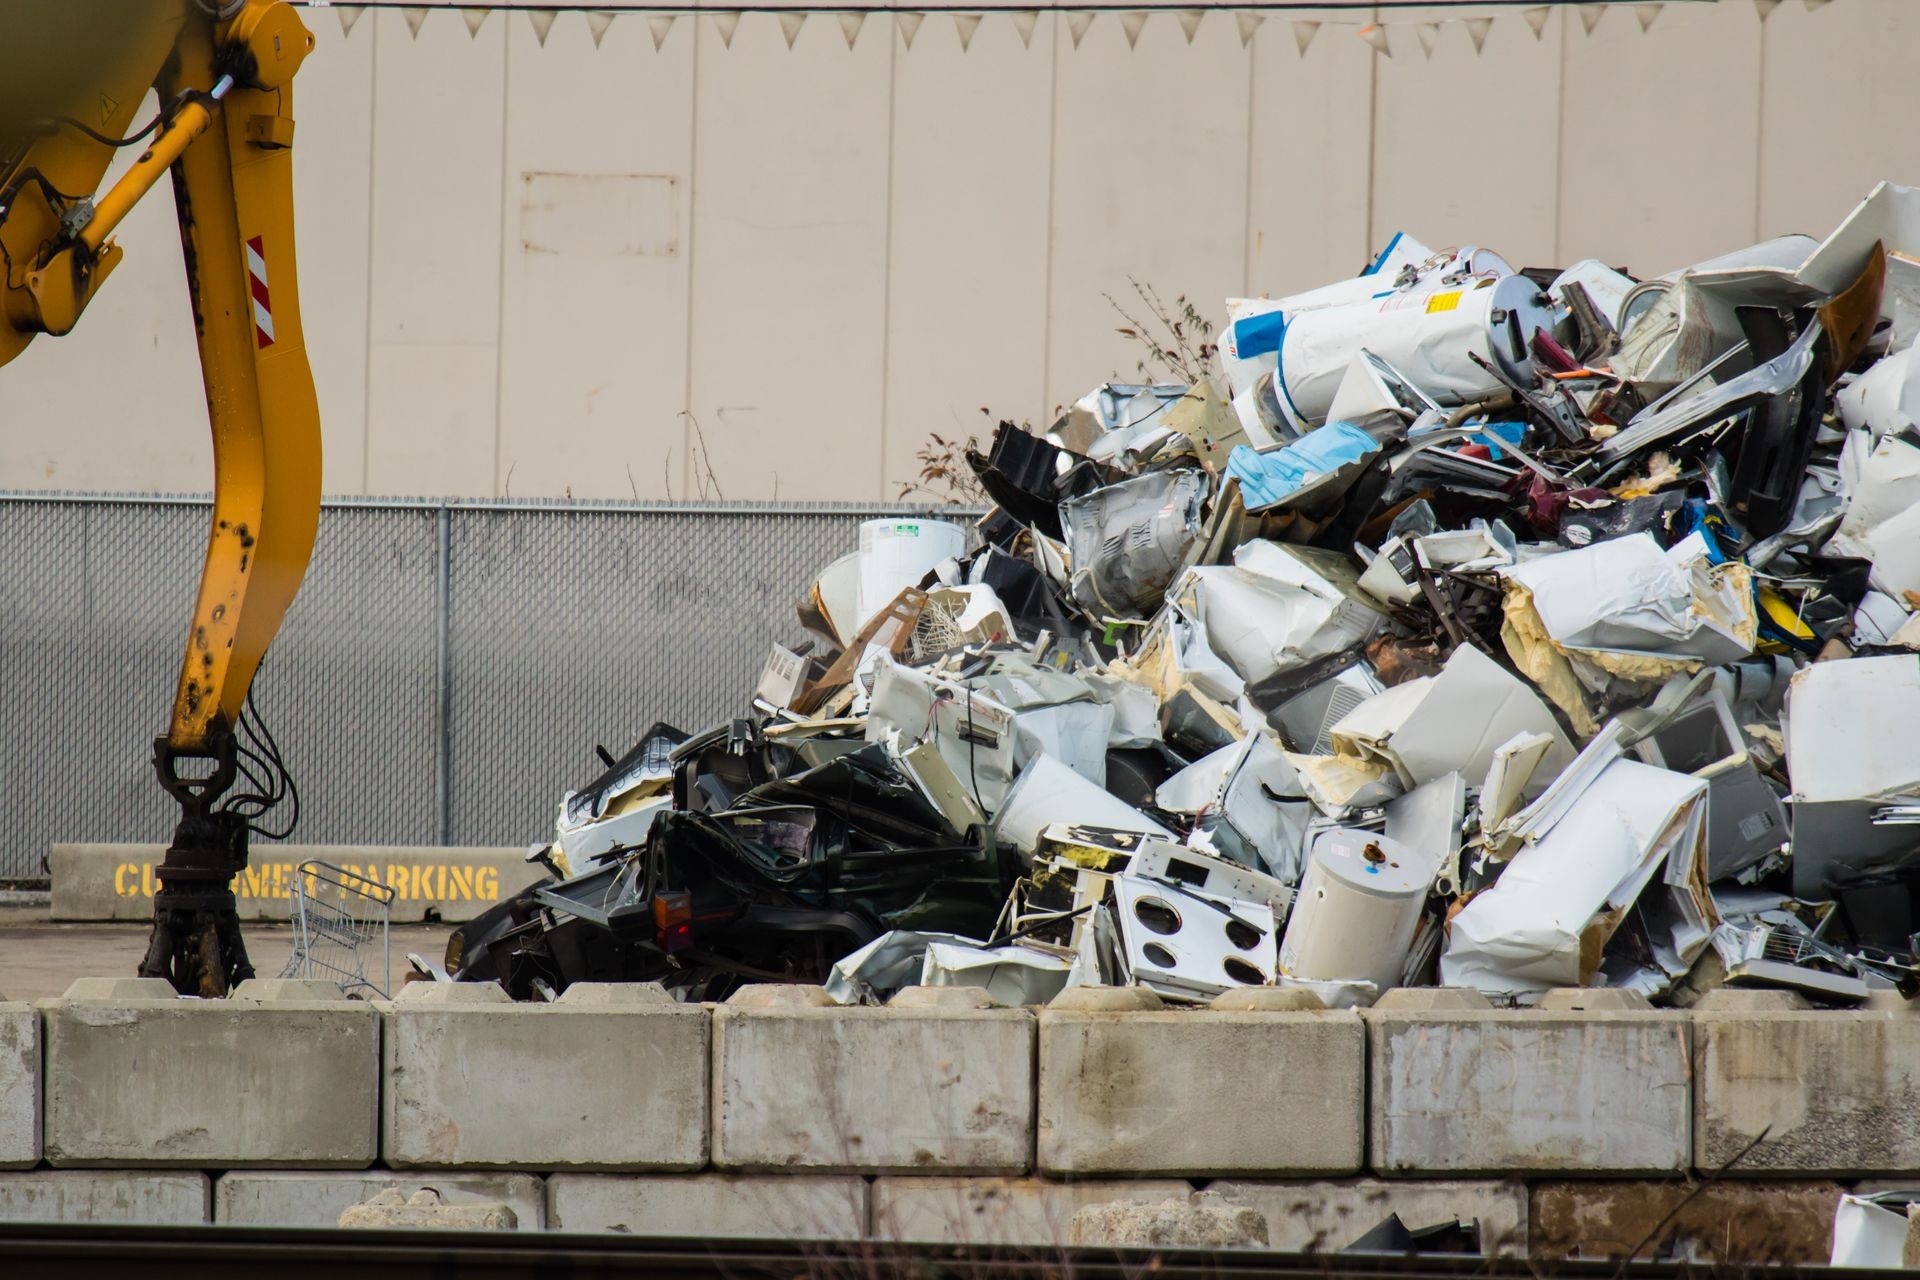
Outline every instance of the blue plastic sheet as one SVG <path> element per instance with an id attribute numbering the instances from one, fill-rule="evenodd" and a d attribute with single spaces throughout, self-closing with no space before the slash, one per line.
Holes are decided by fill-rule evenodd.
<path id="1" fill-rule="evenodd" d="M 1240 481 L 1242 501 L 1249 512 L 1279 505 L 1313 481 L 1361 460 L 1381 447 L 1367 432 L 1347 422 L 1333 422 L 1313 431 L 1288 446 L 1264 453 L 1245 445 L 1235 447 L 1228 460 L 1228 473 Z"/>
<path id="2" fill-rule="evenodd" d="M 1523 422 L 1499 421 L 1486 422 L 1481 431 L 1468 437 L 1468 442 L 1489 447 L 1493 461 L 1504 461 L 1507 455 L 1501 446 L 1507 444 L 1518 446 L 1524 441 L 1528 425 Z"/>

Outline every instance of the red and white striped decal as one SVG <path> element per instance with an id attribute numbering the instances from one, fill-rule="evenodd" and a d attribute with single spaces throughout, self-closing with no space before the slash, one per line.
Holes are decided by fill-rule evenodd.
<path id="1" fill-rule="evenodd" d="M 246 241 L 246 256 L 250 282 L 251 303 L 257 347 L 262 349 L 272 345 L 275 339 L 270 303 L 262 237 L 256 236 Z"/>

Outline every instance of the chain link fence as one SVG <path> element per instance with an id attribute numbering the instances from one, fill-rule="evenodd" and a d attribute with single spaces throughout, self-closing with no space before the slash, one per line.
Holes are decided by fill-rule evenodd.
<path id="1" fill-rule="evenodd" d="M 812 573 L 856 545 L 860 520 L 925 510 L 855 505 L 335 501 L 325 504 L 311 571 L 256 684 L 256 701 L 301 789 L 300 843 L 512 845 L 548 836 L 561 793 L 599 772 L 594 745 L 622 753 L 656 719 L 692 732 L 744 711 L 770 642 L 798 638 L 792 603 Z M 176 814 L 152 778 L 150 741 L 165 730 L 210 517 L 206 499 L 0 494 L 0 688 L 16 744 L 0 762 L 0 880 L 41 878 L 53 842 L 166 841 Z"/>

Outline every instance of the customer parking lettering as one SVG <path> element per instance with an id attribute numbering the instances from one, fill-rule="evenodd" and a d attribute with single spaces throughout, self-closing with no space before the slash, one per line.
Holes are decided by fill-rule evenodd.
<path id="1" fill-rule="evenodd" d="M 350 890 L 359 891 L 375 885 L 390 889 L 398 901 L 452 902 L 457 901 L 496 902 L 500 895 L 498 868 L 457 863 L 405 863 L 344 863 L 342 880 Z M 290 861 L 255 863 L 243 869 L 231 882 L 232 891 L 242 899 L 290 899 L 298 879 L 297 863 Z M 126 862 L 116 865 L 113 875 L 114 892 L 119 898 L 152 897 L 157 889 L 154 862 Z M 310 895 L 318 892 L 315 877 L 309 873 L 307 888 Z"/>

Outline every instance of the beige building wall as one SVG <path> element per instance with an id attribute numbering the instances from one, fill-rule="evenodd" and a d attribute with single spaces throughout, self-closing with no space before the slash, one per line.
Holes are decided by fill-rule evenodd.
<path id="1" fill-rule="evenodd" d="M 912 479 L 927 435 L 989 435 L 994 415 L 1039 422 L 1100 379 L 1137 372 L 1108 295 L 1130 304 L 1133 279 L 1218 317 L 1225 296 L 1283 292 L 1352 273 L 1397 228 L 1436 244 L 1484 243 L 1524 266 L 1599 257 L 1645 276 L 1788 230 L 1824 234 L 1880 177 L 1920 184 L 1920 5 L 1911 0 L 1839 0 L 1813 12 L 1791 0 L 1762 22 L 1751 0 L 1668 4 L 1645 32 L 1632 6 L 1606 10 L 1590 33 L 1575 10 L 1555 9 L 1537 39 L 1517 9 L 1459 5 L 1388 12 L 1390 58 L 1356 36 L 1369 8 L 1271 15 L 1242 41 L 1243 13 L 1162 9 L 1143 22 L 1042 13 L 1027 40 L 1011 15 L 990 12 L 967 36 L 951 15 L 928 16 L 909 43 L 896 20 L 815 13 L 792 38 L 777 15 L 746 14 L 726 41 L 719 18 L 618 18 L 596 48 L 584 14 L 561 14 L 542 43 L 525 13 L 493 12 L 472 35 L 459 13 L 432 13 L 415 35 L 401 10 L 368 11 L 344 34 L 335 9 L 305 11 L 319 44 L 296 83 L 298 222 L 303 310 L 324 420 L 329 493 L 479 497 L 886 499 Z M 126 260 L 74 336 L 41 340 L 1 373 L 0 488 L 204 491 L 211 483 L 204 410 L 171 208 L 161 192 L 124 225 Z M 1461 18 L 1496 17 L 1480 54 Z M 1303 53 L 1294 20 L 1327 20 Z M 1430 56 L 1415 24 L 1441 22 Z"/>

